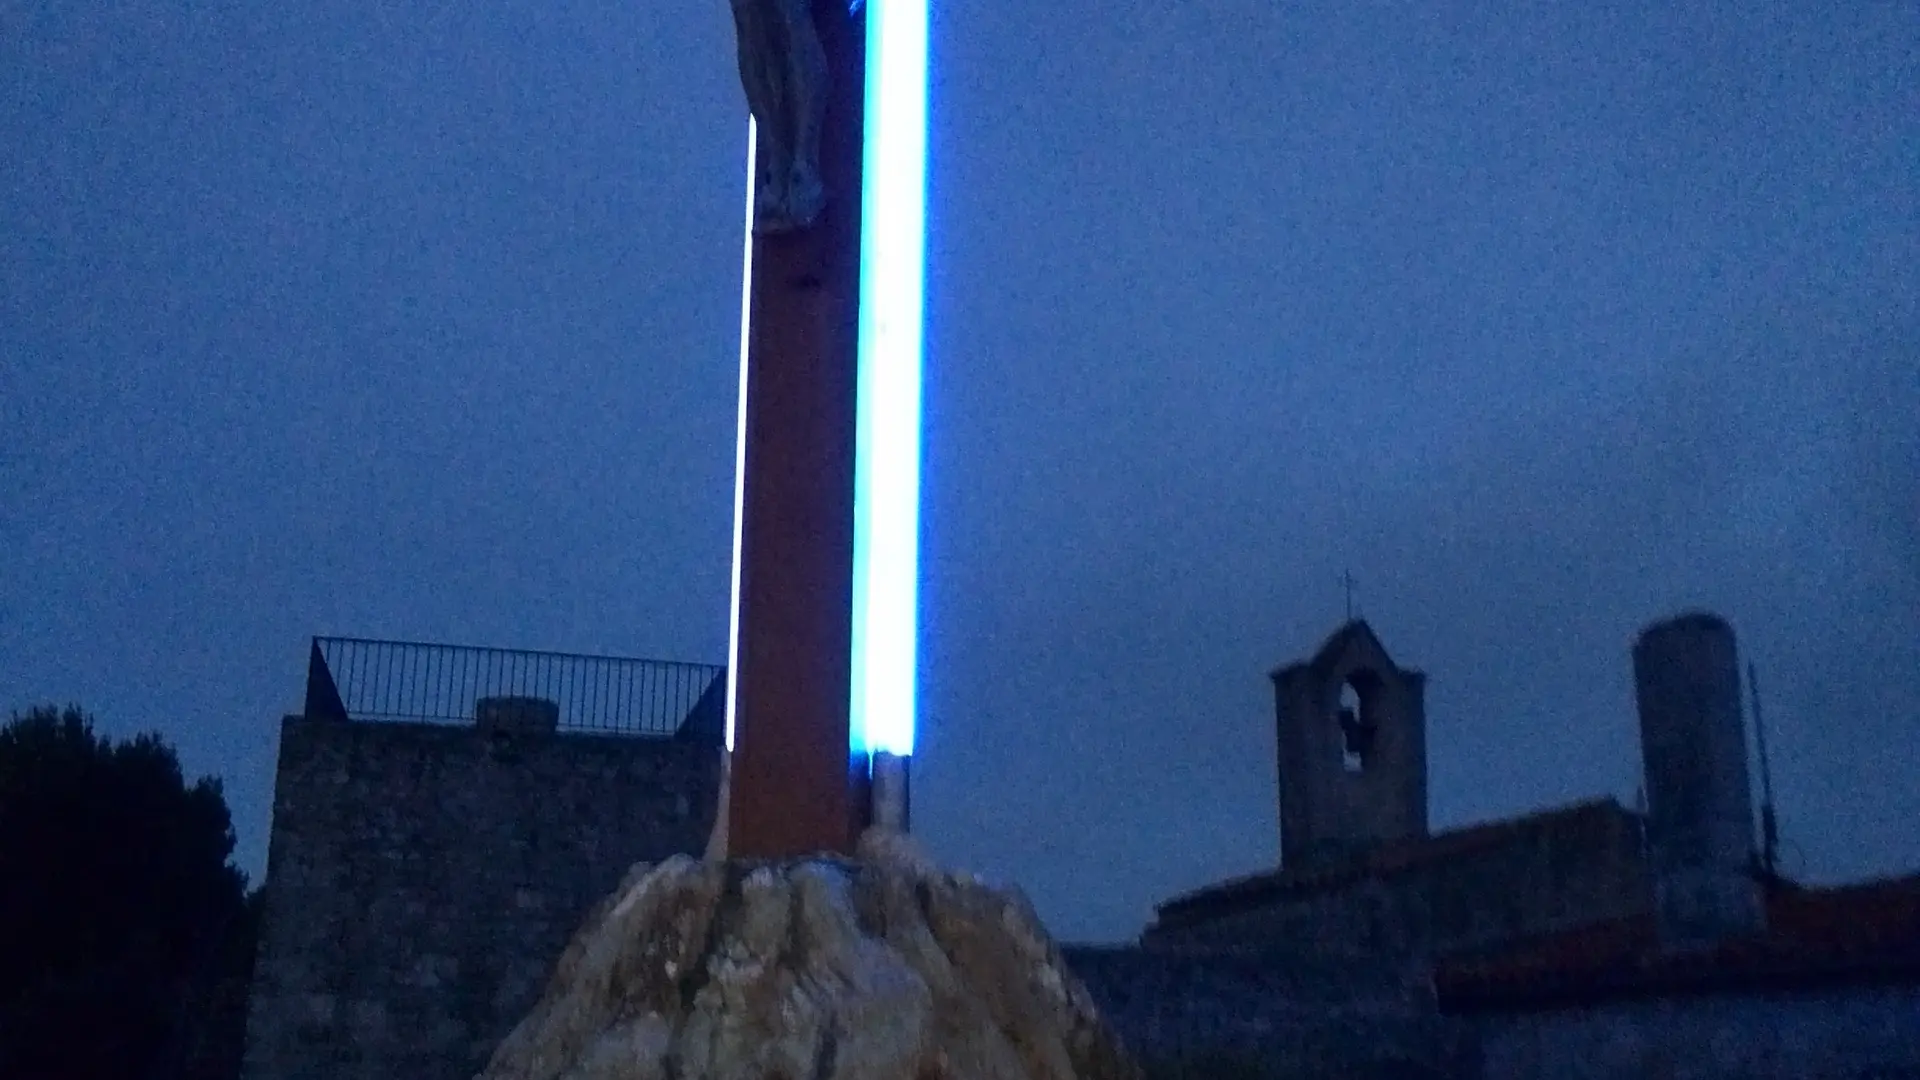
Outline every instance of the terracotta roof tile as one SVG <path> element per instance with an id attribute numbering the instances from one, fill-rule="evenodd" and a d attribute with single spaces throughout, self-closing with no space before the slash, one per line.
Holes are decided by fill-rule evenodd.
<path id="1" fill-rule="evenodd" d="M 1892 979 L 1920 981 L 1920 875 L 1837 888 L 1808 889 L 1782 882 L 1768 889 L 1768 928 L 1762 936 L 1728 941 L 1705 949 L 1679 952 L 1661 950 L 1652 916 L 1604 922 L 1478 957 L 1442 960 L 1435 970 L 1435 988 L 1444 1008 L 1532 1006 L 1609 997 L 1698 992 L 1716 989 Z"/>

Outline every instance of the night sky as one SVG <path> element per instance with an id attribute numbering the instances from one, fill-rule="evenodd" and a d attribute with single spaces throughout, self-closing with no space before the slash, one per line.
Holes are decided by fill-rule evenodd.
<path id="1" fill-rule="evenodd" d="M 1825 882 L 1920 867 L 1920 6 L 1909 3 L 1480 4 L 935 0 L 924 571 L 924 703 L 915 826 L 941 859 L 1024 885 L 1060 937 L 1097 941 L 1135 934 L 1159 898 L 1278 858 L 1270 669 L 1309 653 L 1343 618 L 1341 571 L 1353 570 L 1362 611 L 1402 663 L 1428 670 L 1434 824 L 1454 825 L 1611 792 L 1630 802 L 1639 777 L 1629 647 L 1643 623 L 1697 604 L 1727 615 L 1760 673 L 1789 870 Z M 720 662 L 725 654 L 745 122 L 726 4 L 569 0 L 12 2 L 0 13 L 0 709 L 79 701 L 115 736 L 160 729 L 194 772 L 225 777 L 248 871 L 263 868 L 278 720 L 299 706 L 310 634 L 350 634 Z"/>

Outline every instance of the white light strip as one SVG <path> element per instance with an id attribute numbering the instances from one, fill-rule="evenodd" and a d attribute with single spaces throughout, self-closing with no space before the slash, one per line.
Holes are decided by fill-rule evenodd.
<path id="1" fill-rule="evenodd" d="M 913 750 L 916 717 L 917 605 L 928 69 L 928 0 L 868 0 L 856 468 L 851 738 L 853 750 L 909 756 Z"/>
<path id="2" fill-rule="evenodd" d="M 747 430 L 748 367 L 750 345 L 753 264 L 753 223 L 757 173 L 757 124 L 749 117 L 747 148 L 746 215 L 745 221 L 739 342 L 739 364 L 734 496 L 733 503 L 731 588 L 725 715 L 725 748 L 730 752 L 734 749 L 740 660 L 740 640 L 744 504 Z"/>

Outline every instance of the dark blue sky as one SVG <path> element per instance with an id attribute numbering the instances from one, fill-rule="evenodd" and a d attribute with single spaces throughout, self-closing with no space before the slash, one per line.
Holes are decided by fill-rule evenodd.
<path id="1" fill-rule="evenodd" d="M 1450 825 L 1610 791 L 1630 800 L 1638 773 L 1628 647 L 1641 623 L 1696 603 L 1730 616 L 1763 680 L 1789 864 L 1825 881 L 1920 866 L 1920 7 L 1907 3 L 1447 4 L 983 2 L 937 6 L 926 519 L 926 691 L 915 819 L 940 857 L 1024 884 L 1063 937 L 1125 937 L 1171 892 L 1273 863 L 1277 848 L 1269 668 L 1309 651 L 1341 618 L 1340 570 L 1359 576 L 1363 609 L 1401 661 L 1429 670 L 1434 819 Z M 744 122 L 724 3 L 396 0 L 367 5 L 136 0 L 0 7 L 0 708 L 75 699 L 116 735 L 158 727 L 195 771 L 226 776 L 249 870 L 263 866 L 278 718 L 299 705 L 308 635 L 338 633 L 719 661 L 724 654 Z"/>

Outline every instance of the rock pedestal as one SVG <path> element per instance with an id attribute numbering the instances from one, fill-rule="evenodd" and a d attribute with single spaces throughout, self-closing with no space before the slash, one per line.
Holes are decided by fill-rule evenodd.
<path id="1" fill-rule="evenodd" d="M 1086 1080 L 1138 1080 L 1140 1075 L 1022 896 L 932 866 L 902 835 L 874 831 L 862 839 L 857 857 L 764 862 L 675 859 L 634 868 L 616 891 L 593 912 L 562 956 L 542 1001 L 498 1048 L 481 1080 Z"/>

